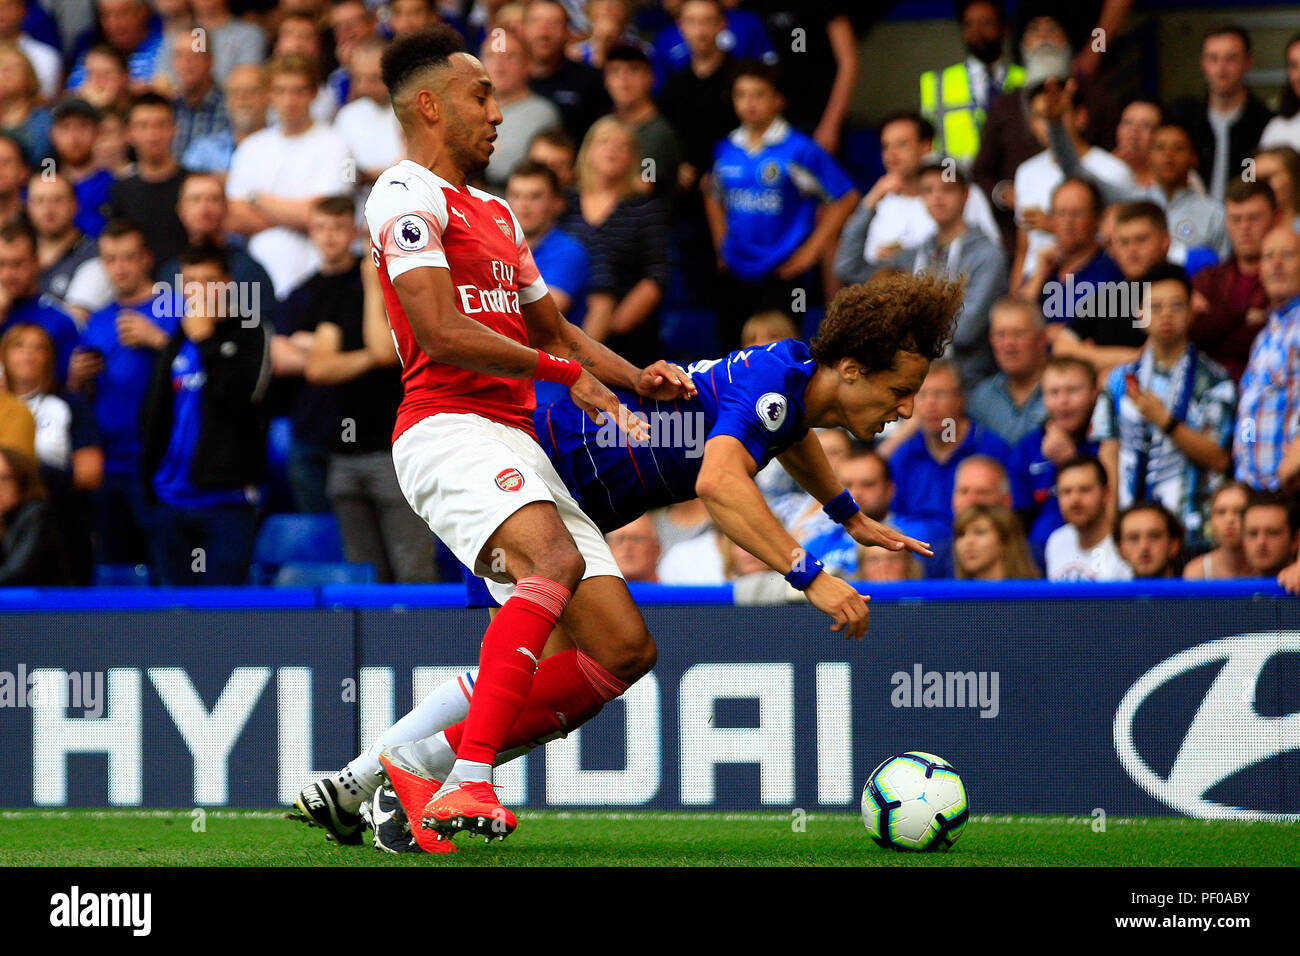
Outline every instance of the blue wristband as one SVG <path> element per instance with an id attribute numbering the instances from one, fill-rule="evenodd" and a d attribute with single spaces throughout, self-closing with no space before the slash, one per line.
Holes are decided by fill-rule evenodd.
<path id="1" fill-rule="evenodd" d="M 823 563 L 816 557 L 806 552 L 801 552 L 795 563 L 795 567 L 785 575 L 785 580 L 794 588 L 801 591 L 806 590 L 824 569 Z"/>
<path id="2" fill-rule="evenodd" d="M 860 511 L 860 507 L 847 488 L 825 505 L 823 511 L 830 519 L 842 525 Z"/>

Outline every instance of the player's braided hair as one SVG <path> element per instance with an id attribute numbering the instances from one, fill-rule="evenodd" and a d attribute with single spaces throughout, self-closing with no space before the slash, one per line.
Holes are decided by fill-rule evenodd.
<path id="1" fill-rule="evenodd" d="M 845 357 L 856 359 L 868 374 L 893 368 L 898 352 L 913 352 L 932 362 L 943 354 L 952 335 L 955 318 L 963 302 L 965 282 L 927 273 L 916 275 L 897 272 L 877 276 L 867 283 L 843 288 L 830 303 L 817 335 L 810 343 L 813 358 L 822 365 L 833 365 Z"/>
<path id="2" fill-rule="evenodd" d="M 396 41 L 387 48 L 381 58 L 382 80 L 392 96 L 396 97 L 405 83 L 418 73 L 428 68 L 444 66 L 453 54 L 465 51 L 464 41 L 456 30 L 444 23 L 430 29 Z"/>

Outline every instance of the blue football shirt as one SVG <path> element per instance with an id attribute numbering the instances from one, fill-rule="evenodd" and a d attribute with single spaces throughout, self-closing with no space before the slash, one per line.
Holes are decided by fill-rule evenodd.
<path id="1" fill-rule="evenodd" d="M 590 257 L 584 244 L 565 230 L 553 226 L 531 247 L 534 260 L 542 277 L 549 288 L 558 288 L 570 296 L 573 301 L 565 317 L 575 325 L 581 325 L 585 316 L 591 273 Z"/>
<path id="2" fill-rule="evenodd" d="M 167 505 L 186 508 L 212 508 L 249 503 L 248 493 L 242 488 L 220 489 L 201 489 L 195 486 L 191 477 L 195 455 L 203 425 L 203 390 L 206 384 L 206 376 L 199 347 L 187 339 L 174 358 L 170 369 L 174 396 L 173 424 L 168 446 L 153 480 L 154 489 L 159 500 Z"/>
<path id="3" fill-rule="evenodd" d="M 103 358 L 103 370 L 96 381 L 94 410 L 103 440 L 106 473 L 132 476 L 139 471 L 140 429 L 143 402 L 149 389 L 157 352 L 151 349 L 124 345 L 119 341 L 117 330 L 118 313 L 124 311 L 140 312 L 169 335 L 175 334 L 179 320 L 171 315 L 168 296 L 156 296 L 152 300 L 134 306 L 115 302 L 90 315 L 81 338 L 81 347 L 100 352 Z"/>
<path id="4" fill-rule="evenodd" d="M 809 137 L 793 128 L 780 116 L 767 129 L 758 150 L 750 153 L 743 126 L 717 145 L 713 169 L 714 189 L 725 210 L 728 229 L 721 254 L 732 272 L 743 279 L 762 279 L 787 260 L 812 233 L 820 203 L 839 199 L 853 188 L 853 183 L 835 160 Z"/>
<path id="5" fill-rule="evenodd" d="M 721 359 L 697 361 L 687 367 L 699 392 L 694 399 L 662 402 L 620 390 L 614 390 L 628 410 L 642 414 L 651 425 L 651 441 L 633 444 L 612 422 L 598 427 L 568 396 L 535 409 L 534 422 L 537 439 L 581 508 L 605 534 L 625 525 L 650 510 L 696 497 L 695 488 L 706 440 L 723 435 L 738 439 L 760 467 L 805 437 L 803 394 L 816 366 L 805 343 L 790 339 L 755 348 L 738 350 Z M 469 607 L 494 605 L 482 580 L 465 570 Z"/>
<path id="6" fill-rule="evenodd" d="M 695 488 L 707 440 L 724 434 L 740 440 L 759 468 L 803 438 L 808 429 L 803 422 L 803 394 L 816 366 L 804 342 L 785 340 L 764 347 L 738 350 L 721 359 L 695 362 L 688 367 L 699 393 L 694 399 L 663 402 L 616 390 L 623 403 L 651 423 L 651 440 L 645 443 L 632 442 L 611 422 L 599 427 L 569 398 L 536 409 L 534 422 L 539 441 L 584 512 L 605 532 L 621 527 L 649 510 L 696 497 Z"/>

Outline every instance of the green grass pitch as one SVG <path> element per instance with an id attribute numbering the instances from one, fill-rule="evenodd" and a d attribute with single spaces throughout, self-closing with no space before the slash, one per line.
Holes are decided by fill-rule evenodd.
<path id="1" fill-rule="evenodd" d="M 1104 832 L 1095 832 L 1092 817 L 975 816 L 951 852 L 944 854 L 912 854 L 880 849 L 869 840 L 858 816 L 851 814 L 809 814 L 801 821 L 792 813 L 605 813 L 523 812 L 518 831 L 506 841 L 487 845 L 463 835 L 456 840 L 462 851 L 454 856 L 388 855 L 369 846 L 339 847 L 326 841 L 323 833 L 273 811 L 207 810 L 200 822 L 194 811 L 70 810 L 0 810 L 0 866 L 701 866 L 1190 866 L 1293 865 L 1300 856 L 1300 823 L 1197 821 L 1179 818 L 1109 818 Z"/>

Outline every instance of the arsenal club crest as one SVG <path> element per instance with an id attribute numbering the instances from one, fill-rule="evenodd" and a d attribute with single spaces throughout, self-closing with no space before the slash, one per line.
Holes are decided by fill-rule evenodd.
<path id="1" fill-rule="evenodd" d="M 520 490 L 524 484 L 524 478 L 520 472 L 514 468 L 509 468 L 501 471 L 496 477 L 495 480 L 496 485 L 502 490 L 508 492 L 514 492 Z"/>

